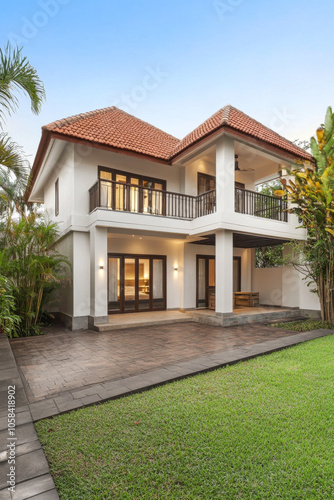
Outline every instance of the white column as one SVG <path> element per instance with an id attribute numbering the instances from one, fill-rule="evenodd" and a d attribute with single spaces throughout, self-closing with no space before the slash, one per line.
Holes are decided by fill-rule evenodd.
<path id="1" fill-rule="evenodd" d="M 91 286 L 90 309 L 91 320 L 93 317 L 96 323 L 108 322 L 107 280 L 108 270 L 108 263 L 107 259 L 108 255 L 107 244 L 107 228 L 97 227 L 93 227 L 90 232 L 90 246 L 91 260 L 90 264 L 91 268 Z M 103 269 L 99 269 L 102 265 Z"/>
<path id="2" fill-rule="evenodd" d="M 235 191 L 234 187 L 235 183 L 235 159 L 234 140 L 224 135 L 217 143 L 216 150 L 216 188 L 217 212 L 231 213 L 234 212 L 235 198 Z"/>
<path id="3" fill-rule="evenodd" d="M 72 268 L 73 296 L 73 315 L 72 328 L 75 329 L 88 328 L 88 318 L 90 314 L 90 237 L 89 233 L 81 232 L 73 232 L 73 264 Z"/>
<path id="4" fill-rule="evenodd" d="M 216 279 L 215 284 L 216 306 L 216 313 L 225 314 L 229 314 L 233 313 L 233 235 L 232 231 L 222 230 L 216 233 L 216 241 L 215 248 L 216 246 L 215 263 L 215 275 Z"/>

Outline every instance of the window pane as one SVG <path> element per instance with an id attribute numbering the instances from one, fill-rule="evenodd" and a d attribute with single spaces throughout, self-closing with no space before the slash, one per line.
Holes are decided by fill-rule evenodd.
<path id="1" fill-rule="evenodd" d="M 100 179 L 110 180 L 111 182 L 112 178 L 112 173 L 107 171 L 101 170 L 100 171 Z"/>

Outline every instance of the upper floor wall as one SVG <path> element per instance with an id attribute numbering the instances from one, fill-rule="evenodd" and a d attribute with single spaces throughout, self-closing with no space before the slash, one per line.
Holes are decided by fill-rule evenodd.
<path id="1" fill-rule="evenodd" d="M 151 161 L 131 155 L 121 154 L 57 140 L 53 146 L 53 154 L 49 154 L 45 163 L 43 198 L 46 210 L 56 221 L 61 223 L 61 230 L 65 231 L 75 226 L 87 230 L 90 225 L 107 224 L 118 224 L 127 228 L 141 224 L 140 214 L 118 212 L 91 214 L 89 190 L 97 181 L 99 167 L 165 181 L 165 191 L 195 196 L 206 189 L 213 189 L 210 180 L 214 182 L 215 194 L 210 199 L 211 207 L 209 211 L 195 214 L 194 218 L 199 215 L 205 215 L 205 220 L 197 221 L 181 221 L 177 224 L 173 221 L 162 221 L 160 217 L 154 221 L 154 217 L 146 218 L 144 226 L 158 228 L 164 231 L 187 233 L 213 230 L 218 227 L 233 228 L 240 231 L 247 229 L 255 234 L 262 229 L 262 234 L 292 237 L 296 234 L 297 221 L 289 215 L 289 228 L 283 220 L 269 221 L 267 213 L 262 220 L 259 210 L 255 213 L 246 210 L 240 210 L 240 206 L 245 207 L 254 202 L 248 200 L 247 190 L 254 192 L 257 184 L 278 178 L 280 172 L 288 167 L 289 163 L 284 159 L 237 141 L 230 137 L 225 136 L 217 139 L 206 148 L 180 159 L 172 165 L 156 161 Z M 55 185 L 58 178 L 59 214 L 55 215 L 56 197 L 57 193 Z M 235 186 L 243 190 L 243 198 L 236 197 Z M 305 233 L 299 230 L 299 238 L 304 239 Z M 165 211 L 162 215 L 170 215 Z"/>

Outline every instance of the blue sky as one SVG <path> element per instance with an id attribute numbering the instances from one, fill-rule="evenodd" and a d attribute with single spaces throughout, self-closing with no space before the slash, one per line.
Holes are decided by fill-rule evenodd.
<path id="1" fill-rule="evenodd" d="M 169 1 L 99 0 L 18 0 L 1 4 L 0 46 L 4 47 L 8 39 L 23 46 L 23 52 L 37 69 L 46 89 L 47 99 L 39 116 L 31 115 L 27 100 L 22 98 L 19 111 L 7 121 L 6 128 L 14 140 L 21 144 L 32 162 L 39 142 L 41 126 L 54 120 L 114 104 L 180 138 L 184 136 L 220 108 L 229 103 L 290 139 L 308 139 L 323 120 L 327 105 L 333 105 L 334 71 L 331 39 L 334 4 L 328 0 L 321 3 L 307 1 L 215 0 Z"/>

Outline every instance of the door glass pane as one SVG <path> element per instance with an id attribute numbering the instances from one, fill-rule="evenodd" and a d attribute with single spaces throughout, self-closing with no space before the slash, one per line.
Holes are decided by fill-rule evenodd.
<path id="1" fill-rule="evenodd" d="M 154 183 L 152 181 L 144 180 L 143 181 L 143 213 L 152 213 L 152 188 L 154 187 Z"/>
<path id="2" fill-rule="evenodd" d="M 209 259 L 209 267 L 208 286 L 210 287 L 214 287 L 215 285 L 215 259 Z"/>
<path id="3" fill-rule="evenodd" d="M 206 274 L 205 269 L 206 259 L 199 258 L 198 261 L 198 278 L 197 276 L 198 284 L 197 282 L 198 290 L 198 307 L 206 307 Z"/>
<path id="4" fill-rule="evenodd" d="M 136 212 L 136 213 L 140 211 L 139 206 L 139 187 L 135 187 L 135 186 L 139 186 L 139 181 L 137 178 L 131 177 L 130 182 L 131 185 L 130 190 L 130 211 L 132 212 Z"/>
<path id="5" fill-rule="evenodd" d="M 131 311 L 135 310 L 135 289 L 136 285 L 135 272 L 135 259 L 125 258 L 124 261 L 124 311 Z"/>
<path id="6" fill-rule="evenodd" d="M 106 208 L 112 208 L 112 183 L 105 181 L 101 181 L 100 184 L 100 190 L 101 188 L 100 195 L 101 197 L 100 202 L 100 206 Z"/>
<path id="7" fill-rule="evenodd" d="M 237 259 L 233 259 L 233 292 L 238 292 L 242 291 L 240 289 L 239 283 L 240 285 L 240 275 L 239 260 Z"/>
<path id="8" fill-rule="evenodd" d="M 139 288 L 138 292 L 139 304 L 138 303 L 139 310 L 145 310 L 143 309 L 149 310 L 150 306 L 150 259 L 139 259 L 138 266 L 138 284 Z"/>
<path id="9" fill-rule="evenodd" d="M 163 213 L 163 194 L 162 189 L 163 191 L 163 185 L 160 183 L 154 182 L 154 188 L 156 190 L 152 192 L 152 213 L 158 215 L 162 215 Z"/>
<path id="10" fill-rule="evenodd" d="M 123 175 L 117 174 L 116 175 L 116 182 L 117 182 L 115 190 L 115 209 L 118 210 L 122 211 L 127 210 L 126 196 L 127 190 L 126 191 L 126 186 L 122 186 L 121 184 L 126 184 L 127 180 L 127 177 Z"/>
<path id="11" fill-rule="evenodd" d="M 120 311 L 120 257 L 113 257 L 109 259 L 109 270 L 108 277 L 109 275 L 108 298 L 108 304 L 109 312 L 116 312 Z"/>
<path id="12" fill-rule="evenodd" d="M 161 259 L 153 259 L 153 285 L 152 283 L 153 291 L 153 309 L 159 309 L 164 308 L 164 261 Z"/>

